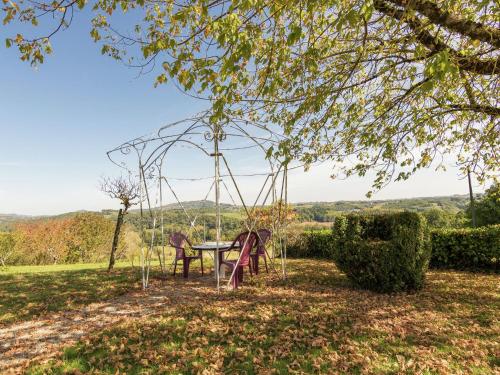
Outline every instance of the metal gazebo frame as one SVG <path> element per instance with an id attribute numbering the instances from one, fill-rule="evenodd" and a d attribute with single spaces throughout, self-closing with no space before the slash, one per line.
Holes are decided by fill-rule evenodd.
<path id="1" fill-rule="evenodd" d="M 169 189 L 189 221 L 190 227 L 195 229 L 196 217 L 192 219 L 168 180 L 213 180 L 205 199 L 206 200 L 215 187 L 215 209 L 216 255 L 214 260 L 216 272 L 217 290 L 221 289 L 219 257 L 221 238 L 221 186 L 226 189 L 232 201 L 236 205 L 224 180 L 228 176 L 236 191 L 247 218 L 244 222 L 249 233 L 255 229 L 257 222 L 253 215 L 257 206 L 265 207 L 271 195 L 273 256 L 276 256 L 276 245 L 278 245 L 281 262 L 282 277 L 286 279 L 286 230 L 288 171 L 302 166 L 289 167 L 288 162 L 267 155 L 268 148 L 279 144 L 287 137 L 262 124 L 238 117 L 230 117 L 223 124 L 211 122 L 211 112 L 205 111 L 191 118 L 172 123 L 162 127 L 152 134 L 130 140 L 107 152 L 108 158 L 115 164 L 124 169 L 132 176 L 138 176 L 140 188 L 142 288 L 148 288 L 149 276 L 154 249 L 156 228 L 160 225 L 162 252 L 157 251 L 162 272 L 166 273 L 165 256 L 165 246 L 163 192 L 165 185 Z M 166 157 L 177 147 L 189 148 L 201 151 L 202 155 L 214 158 L 214 175 L 209 177 L 181 178 L 168 177 L 163 173 Z M 234 174 L 223 152 L 256 148 L 266 155 L 269 166 L 269 171 L 249 174 Z M 252 177 L 265 176 L 265 180 L 253 205 L 247 206 L 235 177 Z M 144 230 L 145 210 L 149 213 L 149 221 L 152 232 L 150 244 L 145 248 Z M 229 138 L 249 140 L 251 144 L 241 147 L 223 147 L 223 142 Z M 132 154 L 136 157 L 133 168 L 124 161 L 119 162 L 117 157 L 126 157 Z M 228 289 L 236 274 L 242 251 L 226 285 Z M 269 259 L 273 270 L 278 274 L 273 259 L 266 250 L 266 255 Z M 156 186 L 157 200 L 152 202 L 152 193 Z M 221 175 L 221 164 L 225 167 L 227 174 Z M 252 134 L 255 130 L 262 134 Z"/>

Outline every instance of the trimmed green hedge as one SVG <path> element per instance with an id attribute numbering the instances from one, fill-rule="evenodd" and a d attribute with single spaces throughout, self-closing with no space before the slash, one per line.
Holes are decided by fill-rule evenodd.
<path id="1" fill-rule="evenodd" d="M 335 248 L 335 241 L 331 230 L 312 230 L 299 233 L 292 233 L 288 235 L 287 248 L 287 256 L 293 258 L 317 258 L 332 259 Z"/>
<path id="2" fill-rule="evenodd" d="M 500 270 L 500 224 L 491 226 L 476 228 L 452 229 L 444 229 L 431 231 L 432 249 L 431 266 L 438 268 L 450 268 L 476 270 Z"/>
<path id="3" fill-rule="evenodd" d="M 369 270 L 355 277 L 368 279 L 362 280 L 360 284 L 371 283 L 376 272 L 384 284 L 389 283 L 386 279 L 395 276 L 390 274 L 385 275 L 380 269 L 390 269 L 395 266 L 392 252 L 386 242 L 395 242 L 394 232 L 391 236 L 395 225 L 409 219 L 413 214 L 405 213 L 374 215 L 354 215 L 337 217 L 333 230 L 313 230 L 297 233 L 290 233 L 288 237 L 287 255 L 292 258 L 312 258 L 335 259 L 337 264 L 343 261 L 336 254 L 341 250 L 345 252 L 347 244 L 355 247 L 354 252 L 362 264 L 362 268 Z M 432 249 L 430 261 L 430 268 L 448 268 L 474 270 L 487 270 L 500 271 L 500 224 L 488 227 L 455 229 L 436 229 L 431 232 L 430 243 L 427 247 Z M 405 232 L 401 228 L 396 230 L 402 232 L 404 238 Z M 426 254 L 419 262 L 425 262 Z M 403 252 L 399 249 L 397 255 Z M 349 221 L 349 231 L 347 227 Z"/>
<path id="4" fill-rule="evenodd" d="M 430 258 L 430 246 L 428 232 L 425 218 L 420 214 L 409 212 L 394 213 L 371 215 L 350 215 L 336 219 L 333 231 L 337 246 L 335 261 L 338 268 L 342 271 L 355 283 L 361 287 L 379 292 L 394 292 L 416 290 L 420 289 L 423 285 Z"/>

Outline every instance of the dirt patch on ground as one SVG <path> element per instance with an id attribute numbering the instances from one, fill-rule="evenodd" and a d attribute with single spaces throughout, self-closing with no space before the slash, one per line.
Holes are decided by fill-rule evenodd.
<path id="1" fill-rule="evenodd" d="M 210 295 L 217 293 L 213 286 L 213 279 L 209 277 L 199 278 L 187 281 L 177 279 L 174 281 L 166 282 L 159 280 L 154 280 L 147 291 L 134 291 L 102 303 L 92 303 L 79 310 L 66 311 L 49 315 L 29 321 L 23 322 L 0 328 L 0 373 L 20 373 L 33 361 L 45 361 L 57 354 L 62 347 L 74 343 L 92 333 L 125 320 L 140 319 L 154 315 L 160 312 L 167 306 L 184 302 L 187 296 L 200 298 L 204 295 Z"/>

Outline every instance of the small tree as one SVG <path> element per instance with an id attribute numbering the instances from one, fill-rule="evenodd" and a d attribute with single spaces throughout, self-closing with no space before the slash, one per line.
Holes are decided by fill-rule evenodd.
<path id="1" fill-rule="evenodd" d="M 71 229 L 74 221 L 69 216 L 61 219 L 44 219 L 33 221 L 22 222 L 17 224 L 13 233 L 15 240 L 15 251 L 23 264 L 32 264 L 36 265 L 47 264 L 60 264 L 68 261 L 68 243 L 71 239 Z"/>
<path id="2" fill-rule="evenodd" d="M 296 219 L 297 215 L 294 209 L 291 205 L 287 204 L 287 205 L 281 200 L 272 205 L 260 208 L 255 208 L 250 214 L 250 220 L 246 219 L 249 225 L 254 220 L 256 224 L 256 228 L 272 228 L 276 226 L 283 226 L 289 224 Z"/>
<path id="3" fill-rule="evenodd" d="M 101 191 L 102 191 L 112 198 L 119 199 L 123 207 L 119 209 L 113 240 L 109 263 L 108 271 L 111 271 L 115 263 L 115 256 L 118 245 L 119 237 L 124 217 L 127 213 L 130 207 L 138 203 L 139 195 L 139 185 L 129 178 L 129 180 L 121 176 L 116 178 L 108 178 L 104 177 L 101 182 Z"/>
<path id="4" fill-rule="evenodd" d="M 79 213 L 71 219 L 71 226 L 68 232 L 67 249 L 66 261 L 69 263 L 80 262 L 99 262 L 103 260 L 109 248 L 109 244 L 115 229 L 112 221 L 100 214 L 88 212 Z M 121 240 L 118 248 L 123 246 Z M 115 253 L 115 260 L 118 256 Z"/>
<path id="5" fill-rule="evenodd" d="M 282 241 L 286 230 L 287 233 L 287 226 L 296 219 L 297 216 L 295 211 L 291 205 L 287 204 L 283 201 L 279 200 L 272 205 L 255 209 L 250 212 L 250 217 L 244 220 L 249 227 L 254 223 L 256 223 L 254 229 L 265 228 L 270 229 L 274 234 L 274 238 L 275 246 L 273 246 L 273 257 L 277 257 L 276 248 L 282 248 L 283 244 Z"/>

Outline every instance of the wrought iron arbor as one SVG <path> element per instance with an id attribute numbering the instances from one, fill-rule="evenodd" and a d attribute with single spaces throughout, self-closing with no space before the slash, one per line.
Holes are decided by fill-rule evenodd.
<path id="1" fill-rule="evenodd" d="M 290 166 L 287 161 L 279 159 L 268 153 L 269 147 L 275 147 L 287 137 L 265 125 L 238 117 L 230 117 L 223 124 L 210 121 L 211 113 L 207 111 L 188 119 L 172 123 L 162 127 L 153 133 L 130 140 L 107 152 L 108 158 L 114 163 L 139 180 L 140 186 L 141 240 L 141 263 L 143 288 L 148 288 L 151 261 L 155 251 L 156 234 L 159 228 L 161 249 L 156 249 L 162 271 L 166 271 L 164 216 L 164 194 L 168 190 L 184 213 L 192 229 L 196 231 L 196 223 L 198 216 L 190 214 L 172 185 L 172 181 L 207 181 L 209 187 L 204 200 L 207 200 L 213 193 L 215 204 L 215 240 L 218 255 L 221 238 L 221 191 L 225 191 L 233 204 L 242 208 L 246 216 L 245 225 L 248 231 L 254 230 L 258 222 L 254 214 L 257 208 L 267 206 L 272 210 L 272 256 L 268 255 L 272 269 L 278 274 L 274 259 L 278 254 L 280 259 L 281 276 L 286 279 L 286 237 L 287 183 L 288 171 L 302 166 Z M 171 171 L 180 170 L 175 166 L 179 161 L 178 150 L 196 153 L 205 159 L 214 161 L 210 169 L 214 172 L 208 175 L 173 176 Z M 256 172 L 253 165 L 245 165 L 242 171 L 233 170 L 230 162 L 234 156 L 243 155 L 258 155 L 266 166 Z M 255 179 L 259 177 L 264 180 L 253 202 L 249 203 L 242 188 L 241 179 Z M 217 289 L 222 288 L 218 262 L 219 257 L 215 255 Z M 149 244 L 145 244 L 144 229 L 152 230 Z M 181 169 L 189 173 L 197 167 L 193 165 Z M 231 280 L 235 275 L 235 267 L 225 287 L 229 287 Z"/>

